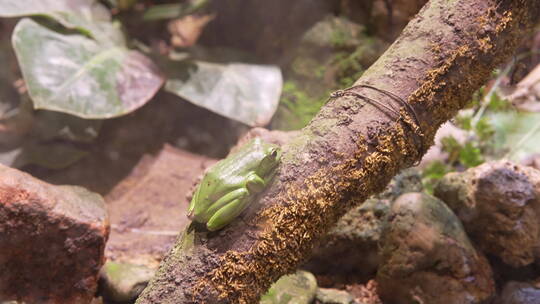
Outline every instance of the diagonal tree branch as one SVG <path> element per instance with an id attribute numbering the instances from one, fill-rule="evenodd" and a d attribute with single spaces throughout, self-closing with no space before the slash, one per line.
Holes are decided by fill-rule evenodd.
<path id="1" fill-rule="evenodd" d="M 387 95 L 368 88 L 357 88 L 330 101 L 301 133 L 285 146 L 283 158 L 277 176 L 269 187 L 242 217 L 220 231 L 210 234 L 194 224 L 178 239 L 177 243 L 163 262 L 156 276 L 136 303 L 257 303 L 259 296 L 280 276 L 293 271 L 307 257 L 315 242 L 351 207 L 362 202 L 369 196 L 380 191 L 397 172 L 419 160 L 432 143 L 436 131 L 441 124 L 452 117 L 469 99 L 472 93 L 486 81 L 494 68 L 508 58 L 536 20 L 540 12 L 540 2 L 536 0 L 431 0 L 421 11 L 384 55 L 356 83 L 370 86 L 396 94 L 415 108 L 412 112 Z M 396 115 L 373 103 L 360 98 L 358 94 L 400 110 L 401 115 Z M 418 115 L 419 127 L 415 124 L 414 114 Z"/>

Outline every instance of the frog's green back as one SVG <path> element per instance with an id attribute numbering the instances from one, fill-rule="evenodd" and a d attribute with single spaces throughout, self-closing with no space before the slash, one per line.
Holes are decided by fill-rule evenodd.
<path id="1" fill-rule="evenodd" d="M 242 186 L 248 173 L 253 172 L 257 172 L 262 160 L 268 155 L 268 151 L 279 146 L 264 142 L 259 138 L 254 138 L 244 145 L 236 152 L 230 155 L 226 158 L 220 161 L 210 168 L 205 175 L 201 183 L 200 193 L 204 193 L 207 197 L 200 197 L 199 199 L 208 200 L 208 203 L 215 201 L 225 194 Z"/>
<path id="2" fill-rule="evenodd" d="M 277 146 L 263 141 L 259 138 L 254 138 L 244 145 L 236 152 L 230 155 L 216 164 L 208 173 L 211 179 L 219 179 L 224 187 L 225 188 L 229 188 L 225 185 L 229 185 L 234 188 L 244 182 L 244 179 L 249 172 L 259 172 L 258 170 L 262 161 L 268 154 L 269 150 Z"/>

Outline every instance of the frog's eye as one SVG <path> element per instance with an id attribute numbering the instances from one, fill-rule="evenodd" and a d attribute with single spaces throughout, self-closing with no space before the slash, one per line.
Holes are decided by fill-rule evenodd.
<path id="1" fill-rule="evenodd" d="M 272 148 L 270 153 L 271 157 L 275 159 L 275 157 L 276 159 L 279 153 L 277 148 Z"/>

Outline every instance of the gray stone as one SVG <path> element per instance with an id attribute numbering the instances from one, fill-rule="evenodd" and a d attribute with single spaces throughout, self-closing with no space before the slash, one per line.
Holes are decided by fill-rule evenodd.
<path id="1" fill-rule="evenodd" d="M 354 303 L 354 297 L 346 291 L 336 289 L 324 288 L 318 288 L 316 295 L 316 300 L 323 304 L 350 304 Z"/>
<path id="2" fill-rule="evenodd" d="M 384 303 L 397 303 L 464 304 L 481 303 L 490 299 L 495 292 L 491 268 L 483 255 L 477 252 L 470 242 L 459 220 L 443 202 L 426 194 L 418 193 L 409 193 L 401 196 L 394 202 L 381 236 L 381 261 L 377 274 L 378 292 Z"/>
<path id="3" fill-rule="evenodd" d="M 107 262 L 103 268 L 101 274 L 101 279 L 102 293 L 105 298 L 116 302 L 128 302 L 137 298 L 154 274 L 155 270 L 143 266 L 131 264 L 111 262 Z"/>
<path id="4" fill-rule="evenodd" d="M 498 257 L 505 263 L 514 267 L 519 267 L 529 265 L 539 256 L 540 224 L 538 220 L 540 213 L 540 172 L 532 168 L 527 168 L 504 161 L 486 163 L 461 173 L 449 173 L 439 182 L 435 188 L 434 194 L 441 199 L 455 212 L 462 222 L 468 234 L 477 246 L 484 252 Z"/>
<path id="5" fill-rule="evenodd" d="M 523 282 L 519 282 L 509 281 L 504 287 L 500 297 L 494 302 L 497 304 L 540 304 L 540 288 L 531 283 Z"/>
<path id="6" fill-rule="evenodd" d="M 266 294 L 261 297 L 260 304 L 310 304 L 315 297 L 317 290 L 317 283 L 315 277 L 309 272 L 299 270 L 294 274 L 281 277 L 278 281 L 273 284 Z"/>

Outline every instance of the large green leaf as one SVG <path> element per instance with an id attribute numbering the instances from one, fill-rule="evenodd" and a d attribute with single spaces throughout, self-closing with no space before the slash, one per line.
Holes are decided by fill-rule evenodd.
<path id="1" fill-rule="evenodd" d="M 106 9 L 97 0 L 3 0 L 0 3 L 0 16 L 5 17 L 16 17 L 30 15 L 49 15 L 54 17 L 66 27 L 74 27 L 78 21 L 74 20 L 71 16 L 78 16 L 87 20 L 106 21 L 110 21 L 110 15 Z"/>
<path id="2" fill-rule="evenodd" d="M 113 43 L 117 44 L 124 43 L 122 32 L 111 23 L 111 16 L 107 9 L 96 0 L 2 0 L 0 3 L 0 17 L 16 17 L 36 15 L 45 16 L 55 20 L 67 28 L 80 30 L 104 44 Z"/>
<path id="3" fill-rule="evenodd" d="M 152 62 L 146 57 L 121 45 L 103 44 L 96 40 L 83 35 L 58 33 L 30 19 L 24 18 L 17 25 L 11 39 L 30 95 L 36 109 L 45 109 L 67 113 L 84 118 L 109 118 L 119 116 L 130 112 L 141 106 L 151 98 L 163 83 L 163 79 Z"/>
<path id="4" fill-rule="evenodd" d="M 276 110 L 281 92 L 282 86 L 282 77 L 280 69 L 274 66 L 235 63 L 225 64 L 220 64 L 197 61 L 191 61 L 176 64 L 174 67 L 175 71 L 170 74 L 165 86 L 166 90 L 179 96 L 197 105 L 208 109 L 223 116 L 239 121 L 251 126 L 263 126 L 269 122 Z"/>

